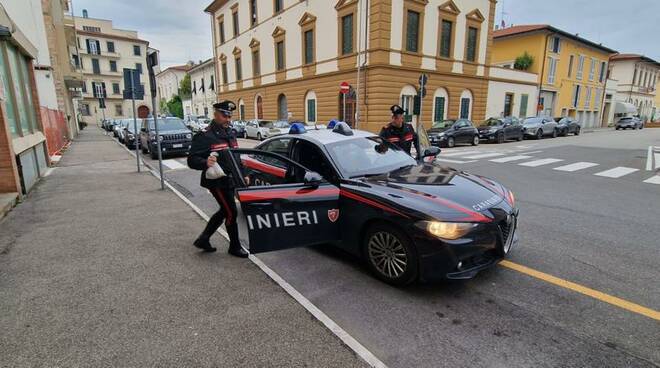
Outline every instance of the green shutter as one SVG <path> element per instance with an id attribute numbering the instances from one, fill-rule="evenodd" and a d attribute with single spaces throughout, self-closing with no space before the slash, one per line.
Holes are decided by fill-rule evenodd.
<path id="1" fill-rule="evenodd" d="M 436 97 L 435 99 L 434 118 L 434 122 L 440 122 L 444 120 L 444 114 L 445 98 L 443 97 Z"/>
<path id="2" fill-rule="evenodd" d="M 477 29 L 472 27 L 468 27 L 468 35 L 467 56 L 467 60 L 472 62 L 476 61 L 476 55 L 477 33 Z"/>
<path id="3" fill-rule="evenodd" d="M 312 30 L 310 30 L 305 32 L 305 64 L 313 63 L 314 59 L 313 47 L 314 45 L 314 34 Z"/>
<path id="4" fill-rule="evenodd" d="M 407 14 L 407 32 L 406 36 L 407 40 L 406 45 L 406 50 L 412 52 L 418 52 L 419 28 L 419 18 L 420 14 L 416 12 L 409 10 Z"/>
<path id="5" fill-rule="evenodd" d="M 523 94 L 521 97 L 521 102 L 519 118 L 526 118 L 527 112 L 528 99 L 528 95 L 527 94 Z"/>
<path id="6" fill-rule="evenodd" d="M 452 31 L 453 25 L 451 21 L 443 20 L 442 23 L 441 41 L 440 50 L 440 56 L 443 57 L 449 58 L 451 54 L 451 43 Z"/>
<path id="7" fill-rule="evenodd" d="M 344 55 L 349 54 L 353 52 L 353 14 L 349 14 L 342 18 L 342 54 Z"/>
<path id="8" fill-rule="evenodd" d="M 316 122 L 316 100 L 312 99 L 308 99 L 310 100 L 307 100 L 307 108 L 308 114 L 307 118 L 308 122 Z"/>

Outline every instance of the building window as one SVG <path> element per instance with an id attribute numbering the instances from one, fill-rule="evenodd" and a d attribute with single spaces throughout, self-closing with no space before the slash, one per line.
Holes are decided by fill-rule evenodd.
<path id="1" fill-rule="evenodd" d="M 575 85 L 573 90 L 572 105 L 575 109 L 577 107 L 580 99 L 581 86 L 579 85 Z"/>
<path id="2" fill-rule="evenodd" d="M 417 11 L 408 10 L 407 13 L 406 41 L 406 51 L 413 52 L 418 52 L 419 47 L 419 29 L 420 13 L 416 12 Z"/>
<path id="3" fill-rule="evenodd" d="M 250 22 L 251 26 L 252 26 L 256 25 L 258 21 L 257 12 L 257 0 L 250 0 L 249 4 L 250 6 Z"/>
<path id="4" fill-rule="evenodd" d="M 285 69 L 285 60 L 284 45 L 284 41 L 280 41 L 276 43 L 276 63 L 277 71 L 280 71 Z"/>
<path id="5" fill-rule="evenodd" d="M 558 60 L 554 58 L 550 57 L 548 59 L 549 64 L 548 67 L 548 76 L 547 80 L 548 84 L 554 84 L 555 82 L 556 71 L 557 65 Z"/>
<path id="6" fill-rule="evenodd" d="M 80 68 L 80 59 L 78 55 L 74 54 L 72 56 L 73 63 L 76 68 Z"/>
<path id="7" fill-rule="evenodd" d="M 82 82 L 82 86 L 81 89 L 82 93 L 87 93 L 87 88 L 86 81 L 83 80 Z"/>
<path id="8" fill-rule="evenodd" d="M 209 88 L 210 90 L 215 91 L 215 84 L 214 75 L 211 75 L 210 77 L 210 81 Z"/>
<path id="9" fill-rule="evenodd" d="M 476 60 L 477 49 L 478 29 L 474 27 L 468 27 L 467 43 L 466 60 L 471 62 L 475 62 Z"/>
<path id="10" fill-rule="evenodd" d="M 594 109 L 597 110 L 599 110 L 602 102 L 602 89 L 596 87 L 595 92 Z"/>
<path id="11" fill-rule="evenodd" d="M 345 55 L 353 53 L 353 14 L 349 14 L 342 17 L 342 30 L 341 34 L 342 50 L 342 55 Z"/>
<path id="12" fill-rule="evenodd" d="M 96 74 L 100 74 L 100 70 L 99 59 L 91 59 L 92 63 L 93 73 Z"/>
<path id="13" fill-rule="evenodd" d="M 241 81 L 242 79 L 242 71 L 241 58 L 239 57 L 238 56 L 235 60 L 236 75 L 236 79 L 237 81 Z"/>
<path id="14" fill-rule="evenodd" d="M 283 9 L 283 0 L 274 0 L 274 13 L 276 14 L 282 11 Z"/>
<path id="15" fill-rule="evenodd" d="M 123 116 L 123 108 L 122 104 L 115 104 L 115 115 L 118 116 Z"/>
<path id="16" fill-rule="evenodd" d="M 80 111 L 81 115 L 86 116 L 91 116 L 89 104 L 87 103 L 82 103 L 80 106 Z"/>
<path id="17" fill-rule="evenodd" d="M 554 53 L 560 53 L 561 47 L 561 39 L 558 37 L 553 37 L 551 41 L 551 51 Z"/>
<path id="18" fill-rule="evenodd" d="M 578 80 L 582 80 L 583 75 L 583 71 L 584 67 L 585 56 L 581 55 L 579 55 L 578 61 L 578 65 L 577 70 L 576 77 Z"/>
<path id="19" fill-rule="evenodd" d="M 204 78 L 202 77 L 200 81 L 200 86 L 199 91 L 201 92 L 205 92 L 206 90 Z"/>
<path id="20" fill-rule="evenodd" d="M 507 117 L 512 116 L 513 106 L 514 94 L 512 93 L 506 93 L 505 96 L 504 105 L 504 109 L 503 114 L 504 112 L 504 117 Z"/>
<path id="21" fill-rule="evenodd" d="M 120 94 L 120 87 L 119 83 L 113 83 L 112 86 L 113 90 L 113 94 Z"/>
<path id="22" fill-rule="evenodd" d="M 441 23 L 440 49 L 440 57 L 451 58 L 452 38 L 453 26 L 453 22 L 443 19 Z"/>
<path id="23" fill-rule="evenodd" d="M 316 122 L 316 99 L 311 99 L 311 98 L 307 100 L 307 121 L 308 123 L 312 123 Z"/>
<path id="24" fill-rule="evenodd" d="M 445 97 L 441 96 L 439 96 L 434 98 L 434 122 L 440 122 L 444 120 L 445 120 Z"/>
<path id="25" fill-rule="evenodd" d="M 253 76 L 260 76 L 260 55 L 259 50 L 254 50 L 252 53 L 252 62 Z"/>
<path id="26" fill-rule="evenodd" d="M 225 43 L 225 36 L 224 25 L 224 21 L 222 20 L 220 20 L 218 24 L 219 32 L 220 43 L 222 44 Z"/>
<path id="27" fill-rule="evenodd" d="M 226 65 L 226 62 L 223 62 L 221 67 L 222 69 L 222 74 L 223 84 L 228 84 L 227 63 Z"/>
<path id="28" fill-rule="evenodd" d="M 110 41 L 107 41 L 106 44 L 108 53 L 115 53 L 115 46 L 114 42 Z"/>
<path id="29" fill-rule="evenodd" d="M 591 61 L 589 73 L 589 81 L 593 81 L 594 79 L 595 73 L 595 69 L 597 61 L 593 58 L 591 58 Z"/>
<path id="30" fill-rule="evenodd" d="M 569 79 L 572 75 L 572 72 L 574 60 L 574 55 L 570 55 L 569 60 L 568 70 L 568 74 L 567 75 Z"/>
<path id="31" fill-rule="evenodd" d="M 112 60 L 110 60 L 109 63 L 110 71 L 113 72 L 117 72 L 117 65 L 116 61 Z"/>
<path id="32" fill-rule="evenodd" d="M 470 104 L 470 99 L 468 98 L 461 98 L 460 113 L 460 119 L 467 119 L 469 118 Z"/>
<path id="33" fill-rule="evenodd" d="M 263 100 L 261 96 L 259 94 L 256 99 L 255 106 L 256 104 L 256 118 L 259 119 L 263 119 Z"/>
<path id="34" fill-rule="evenodd" d="M 141 47 L 138 45 L 133 45 L 133 52 L 135 56 L 141 56 Z"/>
<path id="35" fill-rule="evenodd" d="M 19 121 L 17 118 L 17 108 L 14 103 L 20 103 L 22 101 L 15 98 L 20 87 L 19 85 L 16 89 L 12 88 L 11 84 L 16 84 L 16 80 L 10 76 L 10 65 L 5 62 L 5 46 L 13 52 L 14 46 L 4 42 L 0 42 L 0 73 L 2 76 L 2 86 L 4 90 L 6 103 L 6 113 L 9 129 L 13 137 L 19 137 Z M 15 51 L 12 57 L 16 58 Z M 14 66 L 15 62 L 10 64 Z"/>
<path id="36" fill-rule="evenodd" d="M 599 82 L 603 83 L 605 79 L 606 73 L 606 62 L 602 61 L 600 67 Z"/>
<path id="37" fill-rule="evenodd" d="M 233 33 L 233 37 L 237 37 L 239 34 L 239 19 L 238 8 L 234 8 L 236 9 L 232 12 L 232 19 Z"/>
<path id="38" fill-rule="evenodd" d="M 591 105 L 591 99 L 592 91 L 592 87 L 588 86 L 586 88 L 586 93 L 585 100 L 584 104 L 585 108 L 589 109 Z"/>
<path id="39" fill-rule="evenodd" d="M 527 107 L 529 99 L 529 97 L 527 94 L 523 94 L 522 96 L 521 94 L 521 103 L 520 107 L 519 118 L 526 118 L 527 112 Z"/>
<path id="40" fill-rule="evenodd" d="M 245 106 L 242 101 L 239 104 L 239 119 L 241 120 L 245 120 Z"/>
<path id="41" fill-rule="evenodd" d="M 198 93 L 197 92 L 197 89 L 196 82 L 197 81 L 193 80 L 193 84 L 192 91 L 190 91 L 194 94 Z"/>
<path id="42" fill-rule="evenodd" d="M 101 31 L 100 27 L 87 26 L 83 26 L 83 30 L 86 31 L 91 32 L 95 32 L 100 33 Z"/>
<path id="43" fill-rule="evenodd" d="M 87 50 L 88 54 L 96 55 L 100 55 L 100 43 L 98 40 L 88 39 L 86 41 Z"/>
<path id="44" fill-rule="evenodd" d="M 309 64 L 314 62 L 314 32 L 313 30 L 309 30 L 304 33 L 304 62 L 305 64 Z"/>
<path id="45" fill-rule="evenodd" d="M 94 98 L 106 98 L 107 96 L 105 83 L 103 82 L 92 82 L 92 91 Z"/>
<path id="46" fill-rule="evenodd" d="M 135 66 L 135 68 L 139 74 L 142 74 L 143 73 L 142 64 L 140 63 L 136 63 Z"/>

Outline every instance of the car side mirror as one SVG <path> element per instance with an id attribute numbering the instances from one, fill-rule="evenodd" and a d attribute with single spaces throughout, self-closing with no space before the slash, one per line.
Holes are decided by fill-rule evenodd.
<path id="1" fill-rule="evenodd" d="M 310 187 L 314 188 L 318 188 L 321 183 L 323 180 L 322 176 L 319 173 L 311 171 L 309 171 L 305 173 L 303 181 L 304 181 L 304 185 Z"/>
<path id="2" fill-rule="evenodd" d="M 146 128 L 141 128 L 141 132 L 147 132 Z"/>
<path id="3" fill-rule="evenodd" d="M 439 147 L 433 147 L 435 146 L 431 147 L 425 148 L 422 154 L 422 159 L 429 157 L 434 157 L 440 154 L 441 150 Z"/>

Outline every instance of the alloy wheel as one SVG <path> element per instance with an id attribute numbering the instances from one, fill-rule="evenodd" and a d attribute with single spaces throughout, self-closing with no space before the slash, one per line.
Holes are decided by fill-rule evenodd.
<path id="1" fill-rule="evenodd" d="M 405 272 L 408 266 L 408 257 L 404 247 L 400 240 L 395 236 L 388 232 L 381 231 L 375 233 L 369 238 L 368 245 L 368 253 L 370 261 L 382 275 L 393 279 L 401 277 Z"/>

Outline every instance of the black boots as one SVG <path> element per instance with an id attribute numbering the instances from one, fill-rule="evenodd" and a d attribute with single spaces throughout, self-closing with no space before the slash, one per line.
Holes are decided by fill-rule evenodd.
<path id="1" fill-rule="evenodd" d="M 230 245 L 228 252 L 231 255 L 241 258 L 247 258 L 249 254 L 243 247 L 239 245 L 235 246 Z"/>
<path id="2" fill-rule="evenodd" d="M 196 247 L 203 250 L 205 252 L 215 252 L 217 249 L 210 244 L 209 239 L 210 238 L 206 237 L 201 236 L 195 240 L 193 244 Z"/>

